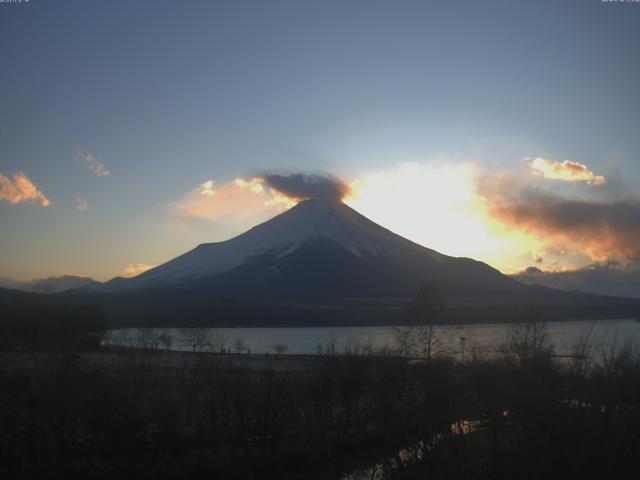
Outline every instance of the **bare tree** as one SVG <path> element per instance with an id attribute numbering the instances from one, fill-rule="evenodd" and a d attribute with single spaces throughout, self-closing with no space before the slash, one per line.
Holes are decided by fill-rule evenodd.
<path id="1" fill-rule="evenodd" d="M 638 365 L 640 362 L 640 357 L 638 348 L 638 344 L 630 341 L 620 341 L 619 332 L 615 329 L 613 332 L 605 331 L 603 341 L 599 348 L 598 363 L 599 370 L 604 374 L 604 377 L 610 380 L 622 376 L 622 371 L 630 365 Z"/>
<path id="2" fill-rule="evenodd" d="M 181 328 L 180 332 L 184 340 L 185 344 L 191 347 L 193 352 L 205 350 L 204 349 L 211 346 L 211 341 L 209 335 L 209 331 L 207 328 L 199 327 L 194 327 L 190 328 Z"/>
<path id="3" fill-rule="evenodd" d="M 165 350 L 170 350 L 171 345 L 173 340 L 172 336 L 167 333 L 168 332 L 163 332 L 158 338 L 158 339 L 161 345 L 162 344 Z"/>
<path id="4" fill-rule="evenodd" d="M 513 324 L 507 332 L 507 342 L 500 348 L 505 355 L 514 357 L 521 365 L 530 360 L 538 359 L 550 356 L 553 350 L 553 346 L 549 334 L 546 329 L 546 323 L 538 319 L 537 315 L 530 315 L 529 319 Z"/>
<path id="5" fill-rule="evenodd" d="M 435 285 L 428 283 L 424 283 L 418 290 L 415 296 L 406 308 L 406 311 L 411 321 L 411 330 L 413 338 L 413 344 L 420 355 L 430 363 L 435 349 L 440 343 L 436 336 L 435 329 L 437 322 L 442 319 L 444 311 L 444 304 L 440 295 L 439 290 Z"/>
<path id="6" fill-rule="evenodd" d="M 284 353 L 287 349 L 288 348 L 286 344 L 278 343 L 279 344 L 274 344 L 272 347 L 277 356 L 278 356 Z"/>
<path id="7" fill-rule="evenodd" d="M 223 335 L 219 330 L 215 330 L 212 334 L 210 330 L 208 339 L 209 341 L 208 346 L 211 351 L 216 352 L 223 352 L 225 345 L 226 341 Z"/>
<path id="8" fill-rule="evenodd" d="M 335 354 L 336 347 L 336 343 L 335 338 L 330 338 L 323 343 L 319 342 L 317 346 L 317 351 L 318 355 L 325 355 L 329 356 Z"/>
<path id="9" fill-rule="evenodd" d="M 137 331 L 137 335 L 136 340 L 138 345 L 145 349 L 157 349 L 159 345 L 159 337 L 152 328 L 138 328 Z"/>
<path id="10" fill-rule="evenodd" d="M 351 336 L 347 338 L 346 344 L 344 348 L 344 354 L 349 356 L 370 355 L 374 353 L 373 341 L 370 337 L 363 340 L 357 337 Z"/>
<path id="11" fill-rule="evenodd" d="M 235 352 L 239 354 L 246 350 L 247 348 L 246 344 L 245 343 L 242 339 L 238 338 L 237 337 L 234 341 L 234 348 Z"/>
<path id="12" fill-rule="evenodd" d="M 397 346 L 397 350 L 399 355 L 403 357 L 408 357 L 412 355 L 415 350 L 415 337 L 413 334 L 412 327 L 408 326 L 394 326 L 392 329 L 392 334 L 394 342 Z"/>

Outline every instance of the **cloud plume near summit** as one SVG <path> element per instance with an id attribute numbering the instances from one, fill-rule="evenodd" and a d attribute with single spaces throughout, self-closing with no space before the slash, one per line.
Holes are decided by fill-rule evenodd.
<path id="1" fill-rule="evenodd" d="M 301 200 L 312 198 L 317 198 L 340 201 L 350 193 L 350 186 L 338 177 L 328 174 L 305 174 L 292 172 L 287 175 L 275 174 L 264 174 L 262 177 L 267 185 L 273 189 L 290 198 Z"/>

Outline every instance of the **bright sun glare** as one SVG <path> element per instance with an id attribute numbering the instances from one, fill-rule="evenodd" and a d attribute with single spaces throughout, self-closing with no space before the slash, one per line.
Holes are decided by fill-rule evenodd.
<path id="1" fill-rule="evenodd" d="M 515 271 L 525 266 L 541 246 L 539 241 L 521 233 L 507 229 L 489 216 L 484 200 L 476 192 L 476 169 L 470 164 L 427 166 L 407 162 L 394 169 L 375 172 L 357 179 L 353 184 L 353 194 L 344 202 L 372 220 L 409 239 L 445 254 L 480 259 L 504 271 Z"/>

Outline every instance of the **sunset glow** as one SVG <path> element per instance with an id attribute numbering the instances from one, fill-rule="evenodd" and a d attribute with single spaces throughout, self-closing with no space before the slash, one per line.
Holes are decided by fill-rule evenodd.
<path id="1" fill-rule="evenodd" d="M 488 1 L 477 2 L 336 0 L 162 1 L 0 0 L 0 374 L 0 479 L 105 478 L 361 479 L 481 478 L 542 479 L 626 478 L 640 455 L 638 438 L 640 359 L 640 93 L 640 0 Z"/>
<path id="2" fill-rule="evenodd" d="M 552 218 L 543 218 L 555 213 L 542 211 L 534 199 L 525 200 L 528 190 L 552 187 L 560 175 L 588 184 L 590 188 L 596 188 L 604 182 L 604 177 L 594 176 L 586 166 L 575 162 L 568 168 L 566 163 L 544 163 L 555 173 L 542 177 L 534 165 L 541 166 L 543 162 L 531 163 L 531 170 L 488 172 L 475 163 L 419 162 L 404 162 L 387 169 L 347 175 L 342 201 L 370 219 L 396 233 L 426 247 L 451 256 L 468 257 L 483 261 L 506 273 L 521 271 L 532 265 L 540 265 L 555 271 L 578 268 L 593 262 L 632 257 L 635 253 L 633 234 L 604 232 L 590 237 L 576 228 L 565 228 Z M 171 212 L 185 222 L 203 221 L 227 225 L 212 241 L 226 240 L 296 205 L 301 199 L 279 191 L 269 184 L 265 177 L 239 177 L 229 182 L 219 184 L 212 180 L 205 181 L 169 207 Z M 549 207 L 566 201 L 559 197 L 553 202 L 544 203 Z M 294 177 L 284 175 L 283 179 L 293 183 Z M 595 228 L 587 223 L 582 229 Z M 608 207 L 595 205 L 594 209 Z"/>
<path id="3" fill-rule="evenodd" d="M 353 183 L 353 192 L 344 202 L 371 219 L 397 233 L 425 246 L 449 255 L 471 257 L 486 261 L 498 268 L 513 271 L 532 261 L 536 251 L 540 250 L 541 242 L 535 238 L 515 230 L 510 230 L 489 215 L 485 200 L 476 191 L 477 168 L 470 164 L 445 164 L 438 166 L 426 166 L 415 163 L 405 163 L 394 169 L 365 174 Z"/>
<path id="4" fill-rule="evenodd" d="M 136 276 L 144 266 L 161 265 L 199 245 L 229 240 L 311 198 L 340 200 L 387 229 L 441 253 L 480 260 L 508 274 L 532 267 L 557 272 L 616 262 L 635 268 L 640 258 L 640 208 L 637 121 L 637 30 L 628 11 L 632 6 L 609 2 L 570 2 L 554 9 L 555 27 L 540 35 L 551 11 L 544 7 L 499 6 L 507 22 L 484 4 L 464 5 L 464 21 L 450 21 L 456 8 L 445 2 L 411 2 L 411 6 L 318 3 L 314 8 L 300 7 L 297 2 L 244 4 L 207 2 L 186 9 L 180 2 L 162 4 L 149 18 L 146 4 L 123 10 L 107 2 L 97 10 L 84 2 L 15 2 L 0 2 L 7 72 L 0 153 L 1 279 L 28 281 L 70 270 L 103 282 L 120 275 Z"/>

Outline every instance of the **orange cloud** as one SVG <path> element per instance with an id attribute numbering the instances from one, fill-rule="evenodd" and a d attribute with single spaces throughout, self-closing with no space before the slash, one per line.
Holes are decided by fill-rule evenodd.
<path id="1" fill-rule="evenodd" d="M 212 180 L 205 181 L 187 193 L 179 201 L 169 204 L 169 211 L 183 218 L 190 219 L 214 221 L 224 220 L 228 223 L 233 223 L 239 228 L 250 227 L 275 215 L 295 205 L 298 201 L 280 193 L 268 185 L 263 178 L 255 177 L 249 179 L 237 178 L 227 183 L 217 184 Z"/>
<path id="2" fill-rule="evenodd" d="M 138 275 L 150 269 L 155 267 L 155 265 L 149 265 L 142 263 L 129 263 L 123 270 L 123 277 L 133 277 Z"/>
<path id="3" fill-rule="evenodd" d="M 501 201 L 490 204 L 490 213 L 492 217 L 509 226 L 536 236 L 544 241 L 546 245 L 560 246 L 584 252 L 592 259 L 598 261 L 605 261 L 613 259 L 637 259 L 640 255 L 640 202 L 632 199 L 607 201 L 589 200 L 574 200 L 548 195 L 513 200 L 509 202 Z"/>
<path id="4" fill-rule="evenodd" d="M 584 183 L 600 186 L 606 183 L 605 177 L 601 176 L 597 176 L 585 165 L 580 163 L 567 160 L 561 162 L 549 160 L 539 157 L 530 161 L 529 165 L 533 173 L 540 175 L 546 179 Z"/>
<path id="5" fill-rule="evenodd" d="M 12 205 L 28 202 L 36 203 L 43 207 L 48 207 L 51 202 L 24 173 L 20 172 L 14 174 L 13 181 L 0 172 L 0 200 L 6 201 Z"/>
<path id="6" fill-rule="evenodd" d="M 541 184 L 522 172 L 508 171 L 504 172 L 483 172 L 478 178 L 476 189 L 479 196 L 483 199 L 488 217 L 495 223 L 502 226 L 505 232 L 517 232 L 537 242 L 536 250 L 531 249 L 532 255 L 531 262 L 543 257 L 545 265 L 557 265 L 553 268 L 577 268 L 594 261 L 635 260 L 640 258 L 640 199 L 630 194 L 607 198 L 593 195 L 593 191 L 581 190 L 568 191 L 555 189 L 552 184 Z M 593 172 L 584 173 L 585 167 L 575 167 L 574 177 L 582 177 L 584 182 L 589 182 Z M 593 176 L 592 184 L 602 184 L 604 180 L 594 180 L 600 177 Z M 551 165 L 547 163 L 533 161 L 532 165 Z"/>
<path id="7" fill-rule="evenodd" d="M 177 201 L 169 204 L 169 211 L 182 218 L 217 222 L 223 220 L 229 232 L 238 232 L 270 218 L 294 206 L 300 201 L 310 198 L 341 199 L 350 193 L 351 187 L 335 176 L 327 174 L 305 174 L 293 172 L 285 175 L 267 173 L 251 178 L 237 178 L 227 183 L 219 184 L 210 179 L 194 188 Z"/>

